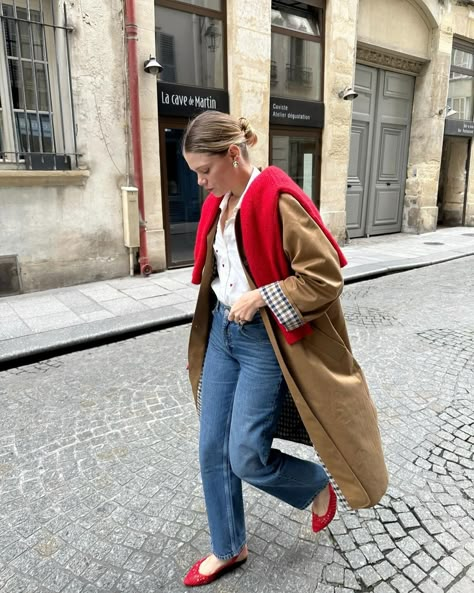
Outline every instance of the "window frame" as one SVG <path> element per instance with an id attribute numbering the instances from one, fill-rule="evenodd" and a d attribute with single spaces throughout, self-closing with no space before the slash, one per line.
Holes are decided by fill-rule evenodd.
<path id="1" fill-rule="evenodd" d="M 474 76 L 474 44 L 469 43 L 458 39 L 454 39 L 453 41 L 451 58 L 450 69 L 450 73 L 454 72 L 470 76 Z M 458 66 L 453 64 L 453 54 L 454 50 L 459 50 L 473 55 L 473 66 L 471 69 Z"/>
<path id="2" fill-rule="evenodd" d="M 319 9 L 321 12 L 320 35 L 315 35 L 290 29 L 271 24 L 271 32 L 275 31 L 277 33 L 312 41 L 318 40 L 322 45 L 324 37 L 324 21 L 325 1 L 321 0 L 307 0 L 301 4 L 305 4 L 312 8 Z M 271 4 L 273 9 L 273 4 L 280 4 L 280 8 L 287 7 L 289 13 L 291 14 L 291 5 L 285 5 L 284 1 L 273 0 Z"/>
<path id="3" fill-rule="evenodd" d="M 474 44 L 457 38 L 453 39 L 449 79 L 449 87 L 451 87 L 451 83 L 456 80 L 461 80 L 457 78 L 452 78 L 452 74 L 460 74 L 471 78 L 471 95 L 468 97 L 448 97 L 448 101 L 450 102 L 450 107 L 454 109 L 453 105 L 454 101 L 458 101 L 462 100 L 468 103 L 470 110 L 470 116 L 468 113 L 468 119 L 460 119 L 457 121 L 466 121 L 470 122 L 474 121 Z M 455 50 L 459 50 L 472 55 L 473 57 L 473 68 L 466 68 L 462 66 L 455 65 L 453 62 Z"/>
<path id="4" fill-rule="evenodd" d="M 325 12 L 326 4 L 325 0 L 307 0 L 301 3 L 309 7 L 320 11 L 320 35 L 313 35 L 303 32 L 297 31 L 271 24 L 271 34 L 275 33 L 293 38 L 300 39 L 312 42 L 319 43 L 320 47 L 321 62 L 320 67 L 320 99 L 311 99 L 296 97 L 292 95 L 285 95 L 284 98 L 306 101 L 324 102 L 324 90 L 325 40 Z M 275 3 L 282 8 L 287 7 L 291 15 L 291 6 L 277 0 L 273 0 L 271 4 L 272 10 Z M 274 62 L 272 55 L 271 62 Z"/>
<path id="5" fill-rule="evenodd" d="M 220 15 L 223 20 L 225 16 L 225 8 L 226 4 L 225 0 L 221 0 L 221 10 L 216 10 L 207 8 L 178 0 L 155 0 L 154 5 L 190 13 L 213 18 L 217 18 L 217 15 Z"/>

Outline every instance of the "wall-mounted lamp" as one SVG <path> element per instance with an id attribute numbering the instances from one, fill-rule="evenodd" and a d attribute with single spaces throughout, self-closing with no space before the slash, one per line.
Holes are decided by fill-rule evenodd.
<path id="1" fill-rule="evenodd" d="M 448 104 L 443 108 L 441 109 L 436 113 L 440 116 L 444 114 L 446 118 L 455 115 L 457 112 Z"/>
<path id="2" fill-rule="evenodd" d="M 163 71 L 163 67 L 158 62 L 155 57 L 153 57 L 150 55 L 149 59 L 144 62 L 144 68 L 145 72 L 153 75 L 156 76 Z"/>
<path id="3" fill-rule="evenodd" d="M 215 23 L 211 19 L 211 21 L 204 34 L 207 42 L 207 46 L 210 52 L 215 52 L 218 47 L 219 47 L 220 43 L 221 34 L 218 28 Z"/>
<path id="4" fill-rule="evenodd" d="M 338 94 L 339 97 L 344 100 L 351 101 L 352 101 L 358 97 L 358 93 L 351 87 L 346 87 L 345 89 L 341 90 Z"/>

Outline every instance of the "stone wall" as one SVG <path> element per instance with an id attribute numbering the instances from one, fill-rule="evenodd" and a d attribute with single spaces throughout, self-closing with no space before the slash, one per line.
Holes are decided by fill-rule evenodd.
<path id="1" fill-rule="evenodd" d="M 251 151 L 252 160 L 256 166 L 263 167 L 268 166 L 269 126 L 270 70 L 271 54 L 271 0 L 260 0 L 257 11 L 253 0 L 227 0 L 228 54 L 228 85 L 230 100 L 230 113 L 238 117 L 247 117 L 257 132 L 259 139 L 257 144 Z"/>
<path id="2" fill-rule="evenodd" d="M 403 232 L 421 232 L 436 230 L 438 216 L 437 199 L 443 141 L 444 137 L 445 109 L 447 102 L 452 45 L 455 34 L 474 41 L 474 10 L 449 2 L 439 6 L 439 27 L 433 31 L 431 61 L 424 72 L 417 79 L 415 96 L 405 199 Z M 454 199 L 452 193 L 445 206 L 447 210 L 442 214 L 447 215 L 447 222 L 459 224 L 459 204 L 455 207 L 459 197 Z M 472 173 L 468 182 L 468 196 L 466 210 L 466 224 L 474 224 L 474 202 Z M 451 168 L 446 173 L 452 183 L 453 179 Z M 455 160 L 459 160 L 460 156 L 451 155 Z M 459 173 L 454 176 L 459 180 Z M 457 208 L 458 214 L 453 213 Z"/>
<path id="3" fill-rule="evenodd" d="M 127 164 L 126 153 L 126 109 L 124 87 L 125 60 L 122 29 L 122 0 L 111 0 L 106 3 L 98 3 L 94 0 L 83 0 L 79 3 L 70 0 L 66 2 L 68 18 L 75 31 L 70 34 L 72 83 L 74 96 L 80 170 L 88 171 L 89 175 L 79 176 L 79 186 L 71 184 L 71 177 L 54 171 L 49 181 L 33 172 L 17 171 L 14 179 L 0 179 L 0 254 L 18 254 L 24 291 L 30 291 L 128 274 L 128 253 L 123 244 L 121 195 L 120 188 L 126 181 Z"/>
<path id="4" fill-rule="evenodd" d="M 441 23 L 440 28 L 433 31 L 431 60 L 416 81 L 409 152 L 404 206 L 403 231 L 416 233 L 436 230 L 438 216 L 437 201 L 438 185 L 444 132 L 445 108 L 447 99 L 452 41 L 452 33 L 450 28 Z"/>
<path id="5" fill-rule="evenodd" d="M 65 0 L 69 20 L 74 27 L 70 40 L 79 163 L 79 171 L 46 173 L 18 171 L 15 180 L 0 170 L 0 255 L 18 254 L 24 290 L 29 291 L 124 275 L 129 271 L 128 250 L 123 246 L 121 187 L 134 183 L 128 116 L 123 1 Z M 421 232 L 435 230 L 437 223 L 437 197 L 444 128 L 443 108 L 446 104 L 453 35 L 474 40 L 474 9 L 445 0 L 392 0 L 389 12 L 385 0 L 327 0 L 324 81 L 325 125 L 322 134 L 321 185 L 321 214 L 339 242 L 344 240 L 346 220 L 346 189 L 350 142 L 352 102 L 341 100 L 337 93 L 354 83 L 357 42 L 367 50 L 396 52 L 399 57 L 427 62 L 416 79 L 404 206 L 403 232 Z M 259 135 L 259 142 L 251 154 L 256 165 L 264 167 L 269 163 L 269 109 L 271 57 L 271 0 L 261 0 L 256 11 L 253 0 L 226 0 L 228 83 L 231 113 L 248 117 Z M 153 0 L 137 0 L 138 50 L 146 220 L 150 263 L 156 272 L 166 267 L 161 187 L 156 78 L 143 72 L 142 64 L 155 50 L 155 6 Z M 474 151 L 472 151 L 464 222 L 474 227 Z"/>
<path id="6" fill-rule="evenodd" d="M 360 0 L 358 20 L 358 43 L 369 43 L 374 47 L 381 47 L 388 50 L 401 51 L 407 55 L 425 58 L 430 56 L 431 32 L 432 24 L 418 4 L 409 0 L 391 0 L 387 2 L 383 0 Z"/>
<path id="7" fill-rule="evenodd" d="M 155 4 L 149 0 L 136 0 L 137 19 L 139 40 L 138 41 L 138 52 L 142 145 L 144 185 L 145 207 L 147 230 L 147 244 L 150 263 L 154 271 L 159 271 L 166 268 L 165 236 L 164 232 L 161 185 L 160 154 L 158 115 L 157 80 L 155 76 L 145 73 L 142 67 L 150 55 L 155 55 Z"/>
<path id="8" fill-rule="evenodd" d="M 324 86 L 325 122 L 322 138 L 321 193 L 320 209 L 324 220 L 339 242 L 344 240 L 346 228 L 346 216 L 345 209 L 347 176 L 349 157 L 352 105 L 350 101 L 341 100 L 338 93 L 347 86 L 353 86 L 355 67 L 356 45 L 356 33 L 358 0 L 328 0 L 326 12 L 326 26 Z"/>

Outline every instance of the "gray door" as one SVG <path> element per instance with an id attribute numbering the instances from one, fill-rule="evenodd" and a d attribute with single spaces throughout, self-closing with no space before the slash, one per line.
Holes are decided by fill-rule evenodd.
<path id="1" fill-rule="evenodd" d="M 357 237 L 396 232 L 401 232 L 403 200 L 405 186 L 410 124 L 414 85 L 414 77 L 382 70 L 357 64 L 355 83 L 359 97 L 354 101 L 347 192 L 347 228 L 350 237 Z"/>

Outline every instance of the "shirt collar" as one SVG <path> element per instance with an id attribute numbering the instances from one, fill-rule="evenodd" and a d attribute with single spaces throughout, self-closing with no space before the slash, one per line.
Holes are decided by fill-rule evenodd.
<path id="1" fill-rule="evenodd" d="M 253 166 L 253 170 L 248 182 L 236 206 L 235 205 L 235 210 L 239 209 L 246 193 L 251 184 L 260 173 L 259 169 Z M 232 192 L 227 192 L 224 196 L 220 203 L 220 210 L 223 211 L 226 209 L 231 193 Z"/>

